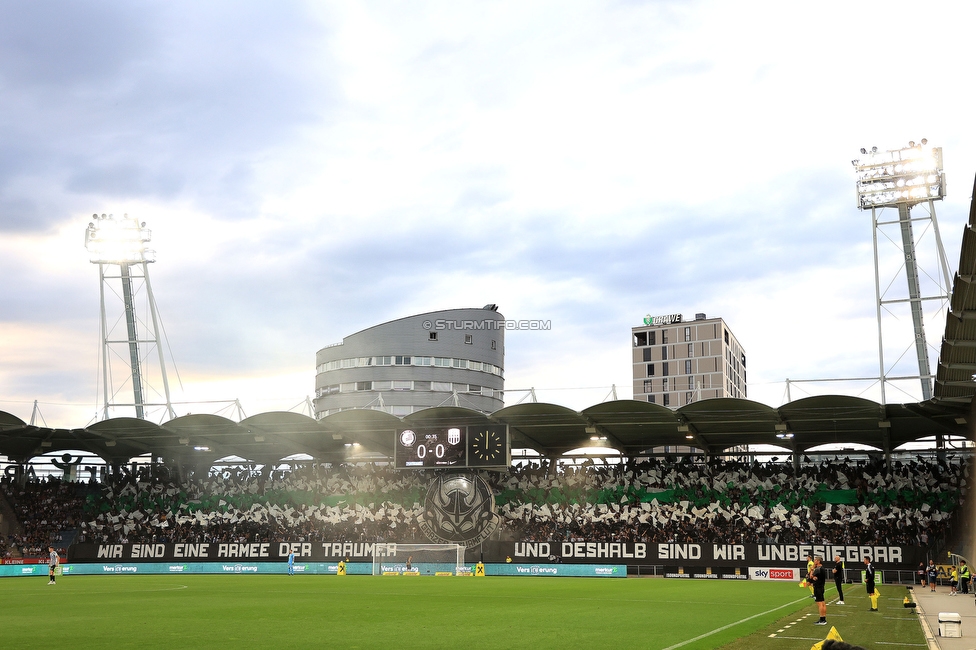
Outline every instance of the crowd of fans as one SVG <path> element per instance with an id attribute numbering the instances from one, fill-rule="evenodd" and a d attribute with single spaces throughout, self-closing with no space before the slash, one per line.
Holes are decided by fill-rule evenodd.
<path id="1" fill-rule="evenodd" d="M 953 512 L 961 502 L 969 475 L 968 463 L 918 459 L 893 463 L 889 471 L 882 461 L 854 463 L 847 461 L 802 465 L 795 475 L 789 466 L 773 463 L 718 462 L 707 466 L 651 460 L 644 463 L 574 468 L 556 474 L 536 468 L 517 471 L 501 481 L 499 500 L 513 499 L 501 506 L 501 513 L 523 540 L 571 539 L 670 542 L 722 541 L 732 543 L 820 543 L 925 545 L 929 540 L 942 537 L 948 532 Z"/>
<path id="2" fill-rule="evenodd" d="M 71 537 L 80 524 L 88 496 L 93 492 L 97 493 L 98 487 L 83 483 L 65 482 L 58 479 L 49 479 L 42 481 L 28 481 L 20 487 L 6 478 L 0 486 L 16 517 L 23 532 L 13 532 L 8 539 L 0 539 L 0 553 L 4 557 L 10 557 L 16 548 L 22 556 L 37 556 L 46 555 L 48 546 L 53 545 L 60 553 L 65 550 L 65 536 Z"/>
<path id="3" fill-rule="evenodd" d="M 648 458 L 621 464 L 551 465 L 544 463 L 482 473 L 494 492 L 502 539 L 522 541 L 628 541 L 632 542 L 821 543 L 924 545 L 947 534 L 955 511 L 969 486 L 968 461 L 919 458 L 885 465 L 882 461 L 804 462 L 795 474 L 790 464 L 720 461 L 707 464 Z M 25 555 L 40 554 L 68 530 L 78 533 L 77 540 L 101 543 L 305 541 L 422 541 L 420 526 L 425 495 L 433 474 L 427 471 L 398 471 L 381 465 L 310 465 L 286 473 L 275 472 L 271 478 L 244 469 L 227 469 L 198 480 L 174 481 L 147 474 L 119 478 L 100 484 L 67 483 L 57 480 L 29 482 L 24 486 L 3 485 L 24 530 L 10 541 Z"/>

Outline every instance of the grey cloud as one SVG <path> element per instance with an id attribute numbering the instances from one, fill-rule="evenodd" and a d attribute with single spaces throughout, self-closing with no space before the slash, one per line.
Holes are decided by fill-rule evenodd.
<path id="1" fill-rule="evenodd" d="M 288 150 L 301 126 L 327 119 L 336 102 L 326 50 L 318 48 L 327 28 L 313 21 L 298 4 L 142 4 L 137 12 L 128 3 L 72 4 L 25 3 L 0 9 L 0 83 L 6 99 L 0 109 L 0 122 L 6 123 L 0 155 L 0 230 L 35 230 L 100 198 L 189 198 L 229 219 L 254 212 L 253 166 L 269 152 Z M 54 205 L 40 211 L 36 204 L 43 202 Z"/>

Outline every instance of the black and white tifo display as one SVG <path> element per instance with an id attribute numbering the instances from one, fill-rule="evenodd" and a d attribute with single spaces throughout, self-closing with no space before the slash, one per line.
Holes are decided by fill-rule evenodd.
<path id="1" fill-rule="evenodd" d="M 471 548 L 489 539 L 499 526 L 499 517 L 495 511 L 494 498 L 488 483 L 474 472 L 448 472 L 437 476 L 428 487 L 420 526 L 425 535 L 433 542 L 458 544 Z"/>
<path id="2" fill-rule="evenodd" d="M 470 548 L 483 543 L 498 529 L 499 521 L 490 487 L 473 469 L 506 469 L 510 466 L 511 456 L 509 433 L 506 425 L 483 425 L 479 426 L 454 426 L 402 429 L 396 432 L 394 460 L 398 469 L 442 469 L 428 486 L 420 528 L 430 541 L 438 543 L 454 543 Z"/>

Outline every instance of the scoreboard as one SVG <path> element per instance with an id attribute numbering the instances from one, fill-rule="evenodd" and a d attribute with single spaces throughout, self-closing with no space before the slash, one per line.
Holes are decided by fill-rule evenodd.
<path id="1" fill-rule="evenodd" d="M 511 463 L 511 450 L 507 425 L 482 425 L 478 426 L 434 427 L 397 429 L 394 456 L 395 467 L 400 469 L 465 468 L 507 468 Z"/>

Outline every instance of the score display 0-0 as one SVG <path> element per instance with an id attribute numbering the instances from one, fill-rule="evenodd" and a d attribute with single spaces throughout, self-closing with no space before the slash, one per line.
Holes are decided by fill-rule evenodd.
<path id="1" fill-rule="evenodd" d="M 498 467 L 508 467 L 511 461 L 509 437 L 507 425 L 482 425 L 472 426 L 411 428 L 397 429 L 394 455 L 395 467 L 405 469 L 458 468 L 475 467 L 479 468 Z"/>

